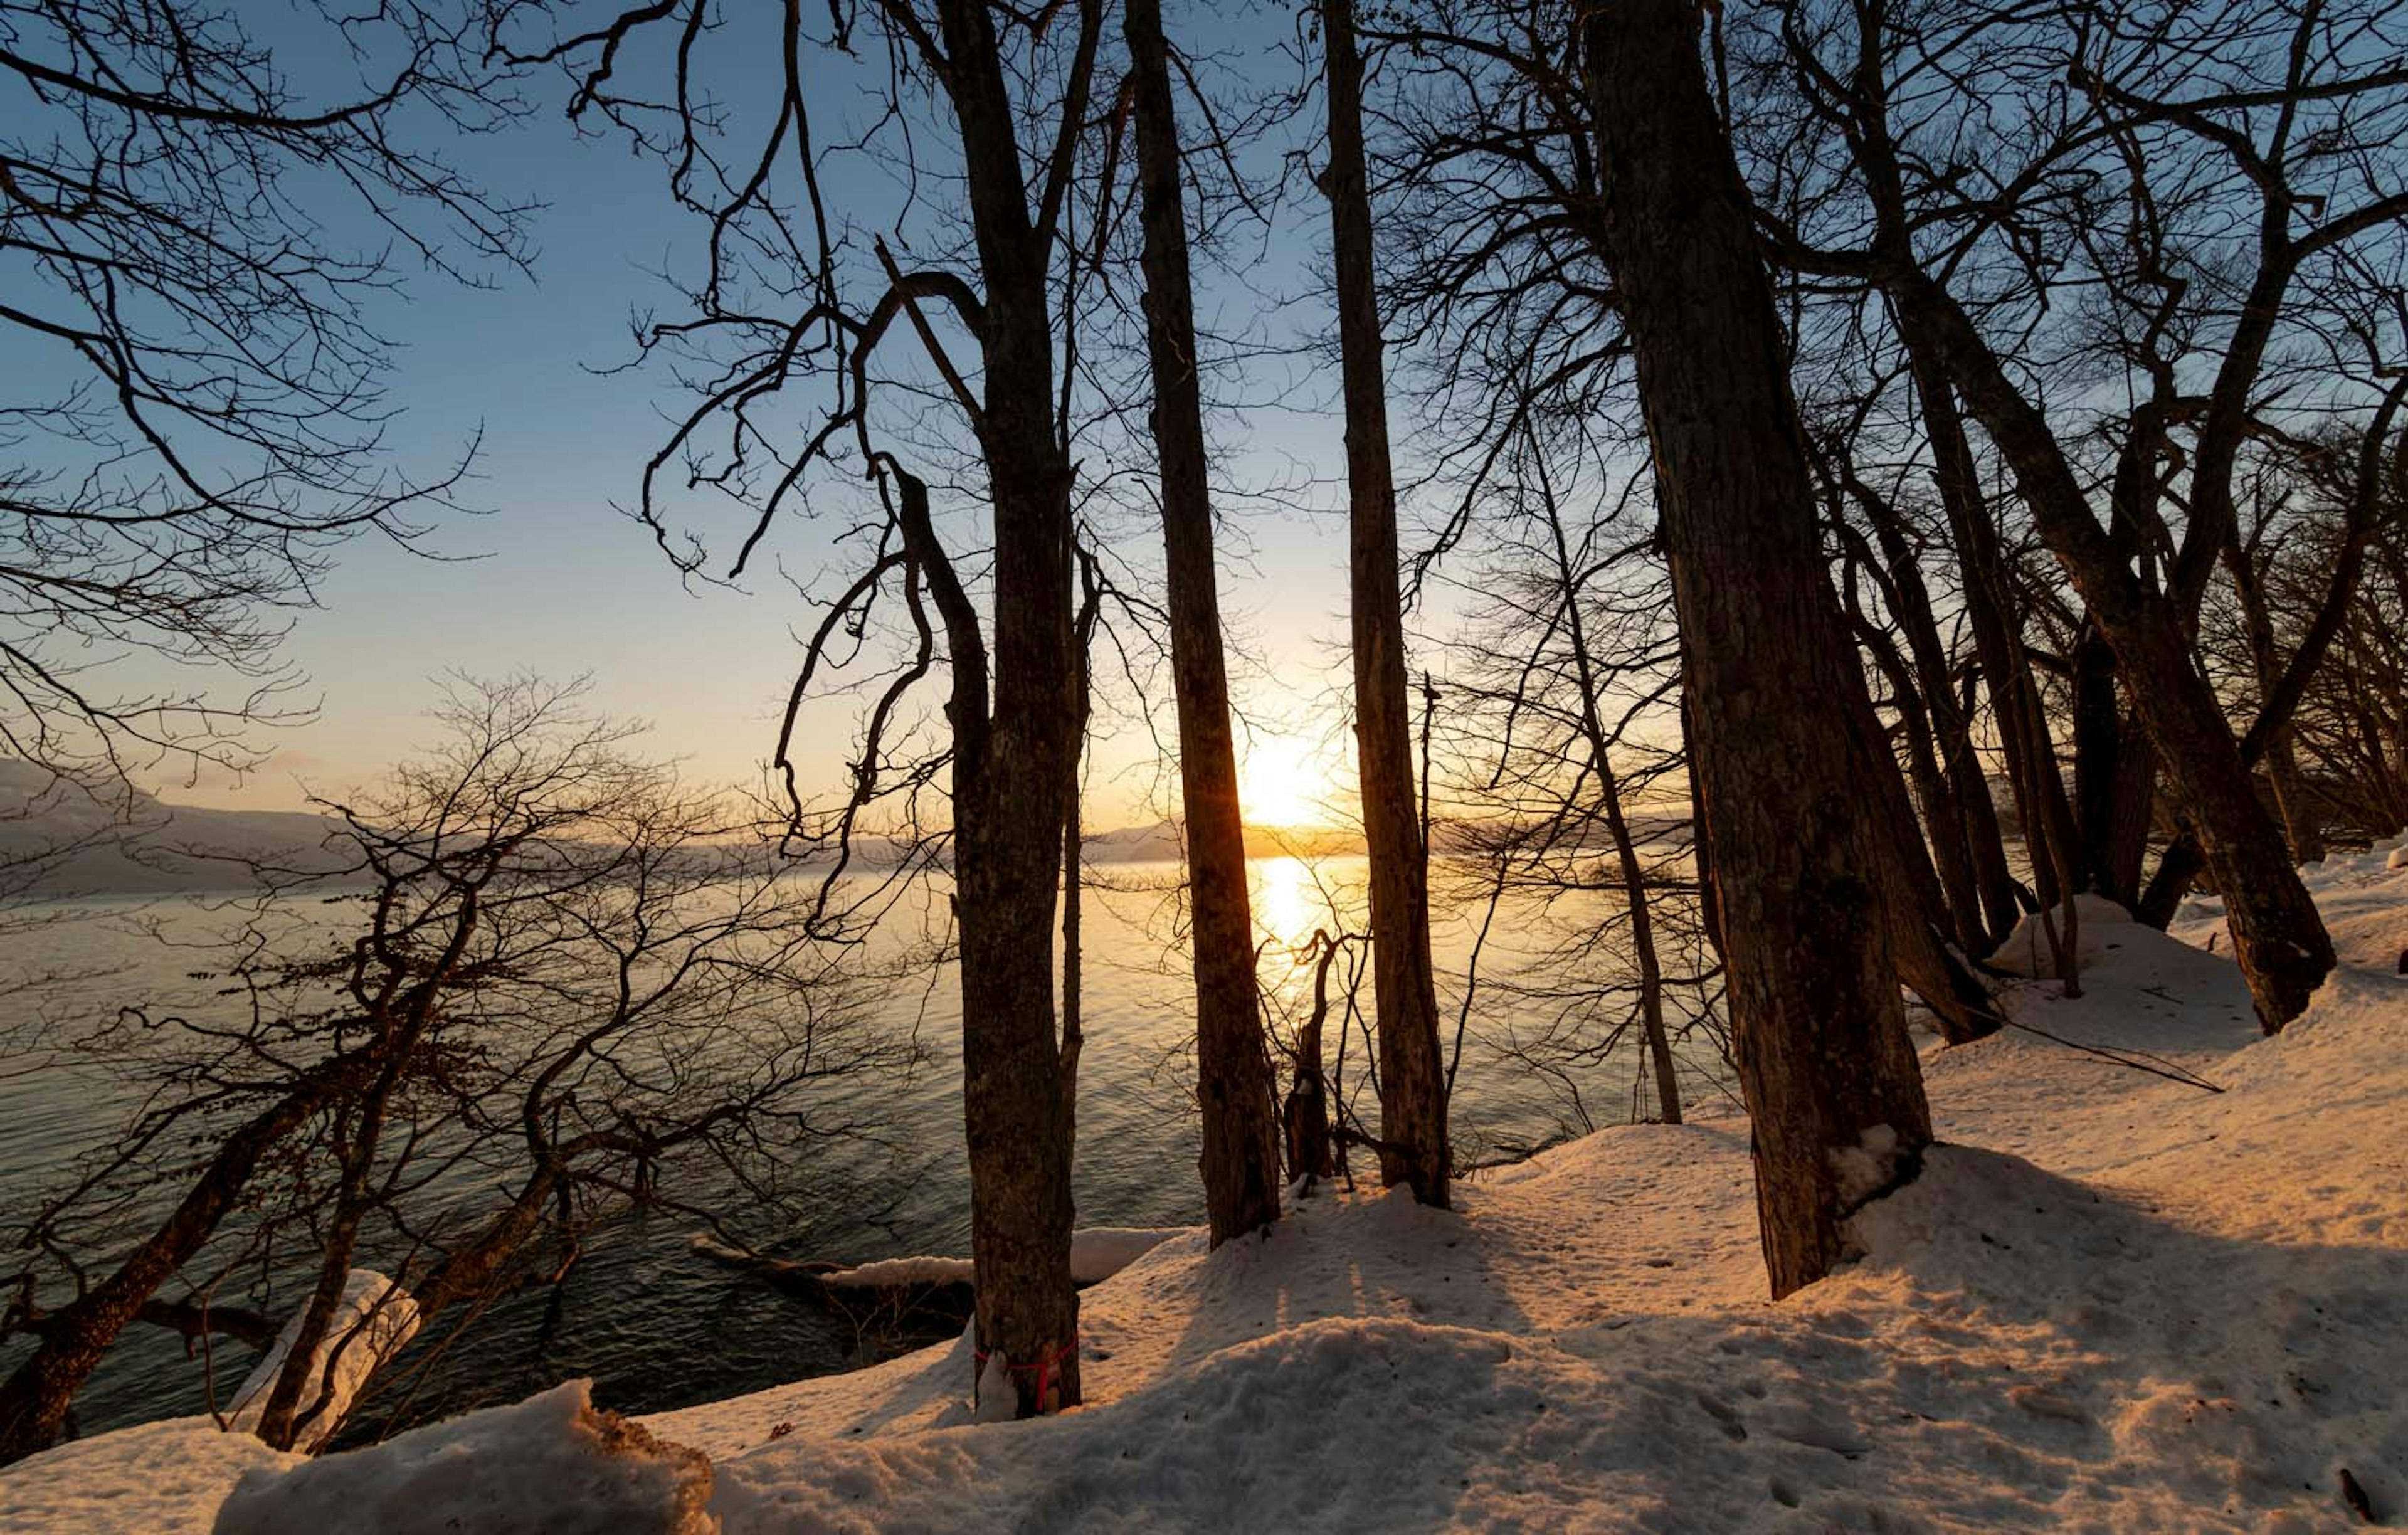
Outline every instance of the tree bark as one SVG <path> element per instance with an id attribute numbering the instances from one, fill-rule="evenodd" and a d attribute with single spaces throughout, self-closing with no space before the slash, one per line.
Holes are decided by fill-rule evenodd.
<path id="1" fill-rule="evenodd" d="M 1605 222 L 1653 452 L 1692 701 L 1693 760 L 1711 819 L 1712 858 L 1728 960 L 1728 1006 L 1753 1130 L 1759 1220 L 1772 1294 L 1782 1297 L 1826 1275 L 1846 1254 L 1842 1224 L 1856 1206 L 1912 1173 L 1930 1138 L 1929 1116 L 1904 1020 L 1885 924 L 1885 821 L 1863 793 L 1882 743 L 1865 737 L 1871 708 L 1830 706 L 1863 694 L 1862 678 L 1823 572 L 1815 498 L 1770 283 L 1757 253 L 1751 212 L 1698 57 L 1698 10 L 1689 0 L 1626 0 L 1585 22 L 1588 81 L 1608 179 Z"/>
<path id="2" fill-rule="evenodd" d="M 1058 878 L 1077 750 L 1069 460 L 1055 429 L 1049 245 L 1032 212 L 991 9 L 980 0 L 944 0 L 939 8 L 984 295 L 981 426 L 993 526 L 991 666 L 976 667 L 979 698 L 962 684 L 955 655 L 953 796 L 967 1140 L 970 1163 L 977 1335 L 982 1351 L 1006 1356 L 1022 1417 L 1078 1404 L 1077 1294 L 1070 1276 L 1072 1136 L 1060 1084 L 1054 960 Z M 947 598 L 949 632 L 960 634 L 958 588 Z"/>
<path id="3" fill-rule="evenodd" d="M 1127 0 L 1123 18 L 1131 60 L 1149 355 L 1154 394 L 1151 423 L 1161 468 L 1161 496 L 1194 953 L 1203 1181 L 1212 1245 L 1268 1225 L 1279 1218 L 1279 1153 L 1273 1082 L 1260 1025 L 1241 811 L 1220 620 L 1180 152 L 1167 49 L 1157 0 Z"/>
<path id="4" fill-rule="evenodd" d="M 1398 536 L 1361 118 L 1361 65 L 1354 34 L 1353 0 L 1326 0 L 1322 7 L 1330 149 L 1324 187 L 1331 204 L 1351 507 L 1350 577 L 1358 769 L 1369 866 L 1382 1112 L 1380 1157 L 1385 1184 L 1409 1184 L 1423 1203 L 1446 1207 L 1450 1174 L 1445 1091 L 1428 932 L 1426 862 L 1419 826 L 1403 640 Z"/>

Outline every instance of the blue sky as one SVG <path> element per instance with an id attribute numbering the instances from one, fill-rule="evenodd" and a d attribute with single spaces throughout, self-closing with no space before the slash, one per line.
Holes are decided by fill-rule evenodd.
<path id="1" fill-rule="evenodd" d="M 752 782 L 772 747 L 775 720 L 799 653 L 793 633 L 817 617 L 779 571 L 808 583 L 828 558 L 820 531 L 790 518 L 744 592 L 686 587 L 645 531 L 617 512 L 686 397 L 656 368 L 596 375 L 629 355 L 629 311 L 678 302 L 653 273 L 692 258 L 699 226 L 667 202 L 661 166 L 611 137 L 578 139 L 554 104 L 512 132 L 457 146 L 456 160 L 497 195 L 538 197 L 536 275 L 476 292 L 420 274 L 376 319 L 401 344 L 391 396 L 406 411 L 396 445 L 437 461 L 481 427 L 484 446 L 468 499 L 491 515 L 446 520 L 429 544 L 459 563 L 436 564 L 368 540 L 346 548 L 316 610 L 300 614 L 290 645 L 322 709 L 316 723 L 278 734 L 269 768 L 240 785 L 215 778 L 162 784 L 169 798 L 273 809 L 297 802 L 303 785 L 339 791 L 409 751 L 440 672 L 592 674 L 595 707 L 656 724 L 655 751 L 685 759 L 698 778 Z M 1344 677 L 1343 450 L 1326 380 L 1283 408 L 1214 423 L 1232 481 L 1294 481 L 1301 465 L 1315 483 L 1277 508 L 1225 497 L 1225 610 L 1256 664 L 1239 665 L 1240 706 L 1272 730 L 1313 743 L 1323 770 L 1342 771 L 1350 748 L 1327 735 L 1329 690 Z M 1326 217 L 1317 198 L 1295 205 L 1242 280 L 1209 277 L 1200 303 L 1209 323 L 1229 331 L 1326 324 L 1314 274 L 1326 259 Z M 1125 729 L 1098 749 L 1093 817 L 1108 825 L 1152 814 L 1161 786 L 1143 731 Z M 1276 50 L 1295 30 L 1284 10 L 1262 10 L 1215 45 L 1245 50 L 1264 81 L 1292 79 L 1297 65 Z M 849 738 L 840 706 L 814 732 L 805 774 L 833 781 Z M 1249 386 L 1257 395 L 1274 386 L 1283 362 Z M 1269 315 L 1266 291 L 1296 302 Z M 1174 35 L 1195 16 L 1172 13 Z"/>

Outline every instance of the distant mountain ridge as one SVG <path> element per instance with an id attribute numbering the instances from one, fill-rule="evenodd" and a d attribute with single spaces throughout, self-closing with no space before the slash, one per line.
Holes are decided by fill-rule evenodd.
<path id="1" fill-rule="evenodd" d="M 0 893 L 44 897 L 221 891 L 249 886 L 249 867 L 269 860 L 287 869 L 332 871 L 343 859 L 328 843 L 341 823 L 312 811 L 228 810 L 172 803 L 149 793 L 113 785 L 107 794 L 77 785 L 23 761 L 0 758 Z M 1178 863 L 1184 856 L 1181 825 L 1166 819 L 1090 835 L 1084 842 L 1090 863 Z M 1247 827 L 1246 853 L 1254 858 L 1345 856 L 1363 853 L 1362 837 L 1353 829 Z M 1443 824 L 1433 827 L 1434 851 L 1448 854 L 1473 853 L 1478 843 L 1463 827 Z M 855 844 L 855 859 L 865 867 L 882 867 L 900 855 L 890 839 L 867 836 Z M 1640 839 L 1673 834 L 1684 825 L 1673 817 L 1633 817 Z"/>
<path id="2" fill-rule="evenodd" d="M 53 897 L 85 895 L 161 894 L 240 888 L 250 884 L 249 866 L 271 859 L 286 868 L 333 869 L 338 861 L 325 844 L 338 823 L 308 811 L 251 811 L 171 804 L 147 792 L 112 784 L 105 792 L 78 784 L 22 760 L 0 759 L 0 886 L 12 894 Z"/>

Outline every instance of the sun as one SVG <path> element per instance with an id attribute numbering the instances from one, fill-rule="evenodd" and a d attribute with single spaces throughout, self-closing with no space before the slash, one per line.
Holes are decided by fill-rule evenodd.
<path id="1" fill-rule="evenodd" d="M 1240 770 L 1240 788 L 1242 814 L 1247 824 L 1266 827 L 1289 827 L 1317 825 L 1324 819 L 1323 802 L 1329 797 L 1329 776 L 1317 753 L 1306 743 L 1291 737 L 1258 734 L 1247 744 Z"/>

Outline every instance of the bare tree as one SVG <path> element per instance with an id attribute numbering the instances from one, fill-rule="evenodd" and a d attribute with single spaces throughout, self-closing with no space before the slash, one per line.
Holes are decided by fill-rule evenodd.
<path id="1" fill-rule="evenodd" d="M 687 294 L 694 314 L 639 327 L 641 348 L 692 362 L 700 397 L 647 466 L 637 511 L 689 576 L 702 572 L 703 543 L 670 533 L 670 470 L 691 490 L 734 495 L 750 522 L 730 581 L 824 468 L 849 455 L 853 479 L 874 478 L 879 502 L 860 530 L 864 566 L 827 606 L 806 648 L 774 760 L 786 776 L 795 837 L 833 850 L 839 869 L 867 817 L 896 806 L 920 870 L 951 854 L 959 955 L 979 1352 L 1010 1384 L 1023 1416 L 1078 1403 L 1077 1299 L 1069 1270 L 1074 1039 L 1058 1036 L 1053 940 L 1084 720 L 1074 582 L 1073 369 L 1066 364 L 1087 256 L 1071 227 L 1110 184 L 1083 161 L 1104 12 L 1100 0 L 1024 15 L 968 0 L 837 7 L 820 33 L 796 6 L 720 28 L 701 0 L 624 8 L 585 33 L 519 44 L 514 57 L 562 63 L 577 82 L 570 111 L 603 115 L 669 167 L 671 191 L 709 234 L 703 274 Z M 802 710 L 832 675 L 867 653 L 891 667 L 870 695 L 851 776 L 832 811 L 806 805 L 790 756 Z M 805 62 L 847 68 L 882 103 L 861 141 L 825 150 L 815 138 Z M 886 153 L 907 171 L 897 204 L 882 214 L 830 205 L 824 159 Z M 965 545 L 940 525 L 939 470 L 959 466 L 989 532 Z M 785 63 L 775 87 L 709 108 L 714 67 L 748 74 L 748 44 Z M 941 732 L 915 730 L 910 701 L 942 669 Z M 894 648 L 865 644 L 881 602 L 902 610 Z M 898 325 L 919 343 L 916 375 L 893 358 Z M 788 409 L 804 395 L 813 424 L 797 435 Z M 951 778 L 942 811 L 919 796 Z M 924 197 L 921 176 L 953 194 Z"/>
<path id="2" fill-rule="evenodd" d="M 1422 1202 L 1446 1207 L 1450 1173 L 1445 1096 L 1428 929 L 1427 852 L 1421 834 L 1407 692 L 1396 506 L 1362 129 L 1361 67 L 1352 0 L 1326 0 L 1321 5 L 1329 154 L 1322 183 L 1331 209 L 1349 477 L 1351 609 L 1358 776 L 1370 874 L 1371 936 L 1382 1068 L 1381 1164 L 1386 1184 L 1410 1184 Z"/>
<path id="3" fill-rule="evenodd" d="M 829 1088 L 838 1079 L 909 1058 L 910 1045 L 868 1032 L 811 897 L 735 804 L 681 787 L 670 770 L 629 755 L 626 729 L 578 711 L 575 691 L 523 681 L 458 692 L 440 716 L 450 738 L 361 797 L 327 803 L 334 872 L 258 868 L 263 884 L 216 952 L 231 956 L 212 1001 L 171 1015 L 132 1007 L 68 1045 L 150 1079 L 135 1118 L 22 1219 L 28 1265 L 13 1277 L 4 1329 L 36 1341 L 0 1392 L 0 1448 L 11 1459 L 46 1445 L 100 1357 L 133 1321 L 204 1327 L 232 1275 L 254 1275 L 252 1304 L 223 1308 L 237 1331 L 297 1284 L 304 1299 L 284 1364 L 259 1407 L 257 1432 L 279 1447 L 322 1443 L 350 1404 L 330 1371 L 371 1318 L 340 1311 L 354 1270 L 371 1261 L 394 1274 L 418 1327 L 505 1284 L 535 1249 L 564 1251 L 609 1212 L 633 1205 L 686 1210 L 714 1222 L 796 1205 L 813 1187 L 819 1153 L 859 1120 Z M 191 1298 L 161 1301 L 173 1282 Z"/>
<path id="4" fill-rule="evenodd" d="M 2408 208 L 2397 150 L 2408 74 L 2366 66 L 2364 39 L 2397 33 L 2389 4 L 2300 7 L 2246 0 L 2115 23 L 2092 9 L 2032 15 L 1826 7 L 1802 0 L 1767 14 L 1756 102 L 1757 162 L 1796 211 L 1763 220 L 1782 260 L 1813 278 L 1878 292 L 1904 344 L 1940 375 L 1986 438 L 2071 590 L 2061 640 L 2076 755 L 2074 877 L 2129 897 L 2155 776 L 2196 834 L 2267 1028 L 2296 1015 L 2331 964 L 2330 948 L 2197 655 L 2198 607 L 2231 526 L 2236 455 L 2294 379 L 2322 368 L 2359 286 L 2352 268 L 2393 261 Z M 2113 376 L 2125 407 L 2100 409 L 2099 380 Z"/>
<path id="5" fill-rule="evenodd" d="M 1211 1241 L 1215 1244 L 1276 1221 L 1279 1212 L 1278 1129 L 1257 999 L 1244 834 L 1224 656 L 1178 136 L 1166 38 L 1156 0 L 1125 0 L 1125 25 L 1129 56 L 1146 285 L 1147 340 L 1154 385 L 1152 429 L 1159 461 L 1185 844 L 1192 905 L 1203 1175 Z"/>
<path id="6" fill-rule="evenodd" d="M 241 768 L 257 760 L 256 727 L 306 718 L 282 646 L 290 610 L 310 604 L 337 545 L 367 534 L 416 547 L 453 499 L 466 458 L 417 477 L 396 466 L 385 442 L 394 411 L 382 394 L 390 350 L 376 312 L 414 260 L 443 280 L 482 281 L 524 262 L 523 208 L 481 192 L 448 164 L 428 131 L 486 132 L 524 108 L 484 46 L 494 7 L 481 0 L 414 0 L 368 7 L 298 6 L 289 50 L 261 41 L 238 11 L 179 0 L 144 5 L 7 2 L 0 19 L 0 247 L 12 275 L 0 317 L 12 353 L 12 395 L 0 403 L 0 743 L 8 753 L 122 800 L 124 773 L 160 760 Z M 313 50 L 353 65 L 352 79 L 304 95 L 290 52 Z M 127 692 L 118 664 L 138 657 L 167 681 Z M 342 69 L 315 60 L 307 73 L 327 81 Z"/>
<path id="7" fill-rule="evenodd" d="M 1759 1218 L 1772 1294 L 1781 1297 L 1825 1275 L 1845 1254 L 1842 1224 L 1852 1209 L 1915 1170 L 1931 1126 L 1895 982 L 1885 914 L 1886 828 L 1864 800 L 1863 785 L 1879 758 L 1856 663 L 1822 576 L 1814 495 L 1770 282 L 1756 246 L 1751 211 L 1698 58 L 1698 12 L 1684 0 L 1636 0 L 1590 16 L 1584 38 L 1606 184 L 1605 228 L 1657 468 L 1657 489 L 1691 690 L 1694 764 L 1705 803 L 1728 971 L 1727 1002 L 1753 1130 Z"/>

